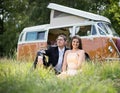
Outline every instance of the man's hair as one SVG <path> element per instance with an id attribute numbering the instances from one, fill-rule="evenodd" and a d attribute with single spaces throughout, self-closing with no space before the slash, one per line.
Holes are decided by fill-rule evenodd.
<path id="1" fill-rule="evenodd" d="M 66 42 L 67 38 L 65 34 L 59 34 L 58 37 L 63 37 L 63 38 Z"/>

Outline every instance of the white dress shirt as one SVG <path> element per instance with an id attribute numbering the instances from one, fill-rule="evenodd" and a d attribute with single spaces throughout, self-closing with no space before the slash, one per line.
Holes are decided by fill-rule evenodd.
<path id="1" fill-rule="evenodd" d="M 59 52 L 59 56 L 57 66 L 56 64 L 55 69 L 59 72 L 61 72 L 63 59 L 65 48 L 62 49 L 58 48 Z"/>

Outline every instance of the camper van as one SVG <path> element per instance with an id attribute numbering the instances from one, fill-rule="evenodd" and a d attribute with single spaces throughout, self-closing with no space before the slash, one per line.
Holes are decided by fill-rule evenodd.
<path id="1" fill-rule="evenodd" d="M 97 60 L 95 59 L 106 60 L 111 60 L 115 59 L 116 60 L 120 60 L 120 38 L 114 30 L 111 25 L 111 23 L 109 19 L 103 16 L 75 9 L 60 5 L 52 3 L 51 2 L 48 6 L 49 9 L 51 9 L 50 22 L 49 24 L 45 24 L 36 26 L 28 27 L 24 28 L 19 37 L 17 51 L 17 59 L 20 60 L 24 60 L 22 59 L 28 60 L 32 60 L 35 58 L 37 51 L 41 50 L 42 49 L 46 49 L 51 46 L 56 46 L 56 39 L 58 35 L 62 33 L 66 35 L 67 37 L 68 42 L 67 47 L 69 47 L 69 42 L 72 36 L 77 35 L 81 38 L 83 51 L 84 49 L 85 51 L 86 59 Z"/>

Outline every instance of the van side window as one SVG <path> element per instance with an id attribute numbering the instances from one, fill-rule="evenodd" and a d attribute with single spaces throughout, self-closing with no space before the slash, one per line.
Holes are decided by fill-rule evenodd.
<path id="1" fill-rule="evenodd" d="M 78 31 L 77 35 L 83 36 L 87 36 L 88 34 L 88 30 L 91 35 L 91 25 L 87 25 L 89 26 L 81 26 L 79 31 Z"/>
<path id="2" fill-rule="evenodd" d="M 45 35 L 45 31 L 41 32 L 38 32 L 38 35 L 37 40 L 44 40 Z"/>
<path id="3" fill-rule="evenodd" d="M 92 35 L 96 35 L 97 34 L 95 26 L 93 24 L 92 29 Z"/>
<path id="4" fill-rule="evenodd" d="M 43 32 L 27 32 L 26 35 L 26 39 L 24 40 L 29 41 L 42 40 L 46 39 L 45 38 L 45 31 L 41 31 Z"/>
<path id="5" fill-rule="evenodd" d="M 37 32 L 27 32 L 26 35 L 26 41 L 32 41 L 37 39 Z"/>

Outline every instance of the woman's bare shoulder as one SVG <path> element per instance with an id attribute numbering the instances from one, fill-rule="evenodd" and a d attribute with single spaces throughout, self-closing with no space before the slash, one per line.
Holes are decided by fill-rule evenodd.
<path id="1" fill-rule="evenodd" d="M 66 50 L 66 53 L 68 53 L 72 50 Z"/>
<path id="2" fill-rule="evenodd" d="M 79 53 L 85 53 L 85 51 L 83 50 L 78 50 Z"/>
<path id="3" fill-rule="evenodd" d="M 66 50 L 66 53 L 68 53 L 72 50 Z"/>

